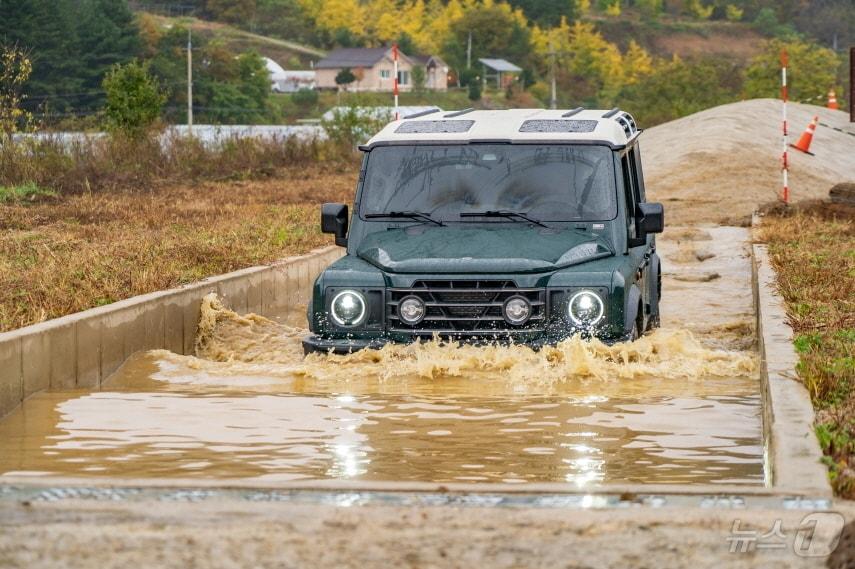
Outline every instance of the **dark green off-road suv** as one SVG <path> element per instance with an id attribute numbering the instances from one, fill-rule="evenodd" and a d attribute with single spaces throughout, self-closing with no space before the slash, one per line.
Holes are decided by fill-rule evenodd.
<path id="1" fill-rule="evenodd" d="M 336 244 L 347 248 L 347 254 L 324 270 L 316 280 L 307 316 L 312 334 L 303 341 L 306 351 L 348 351 L 434 337 L 480 343 L 511 341 L 537 347 L 577 334 L 609 341 L 631 340 L 658 324 L 662 274 L 653 236 L 663 230 L 664 216 L 661 204 L 646 202 L 638 139 L 640 133 L 630 115 L 619 110 L 577 110 L 430 111 L 392 122 L 362 147 L 364 155 L 352 217 L 345 204 L 325 204 L 322 209 L 322 230 L 334 234 Z"/>

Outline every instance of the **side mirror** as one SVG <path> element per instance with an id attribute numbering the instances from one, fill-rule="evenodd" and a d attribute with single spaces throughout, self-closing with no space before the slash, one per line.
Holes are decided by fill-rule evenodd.
<path id="1" fill-rule="evenodd" d="M 321 229 L 323 233 L 331 233 L 335 235 L 335 244 L 343 247 L 347 247 L 348 213 L 348 205 L 337 203 L 327 203 L 322 205 L 321 212 Z"/>
<path id="2" fill-rule="evenodd" d="M 661 233 L 664 229 L 664 206 L 660 203 L 639 203 L 639 209 L 640 217 L 639 221 L 640 225 L 640 231 L 645 234 L 652 233 Z"/>

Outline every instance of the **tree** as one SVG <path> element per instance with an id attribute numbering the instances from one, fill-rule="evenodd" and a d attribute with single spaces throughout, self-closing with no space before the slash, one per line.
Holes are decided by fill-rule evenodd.
<path id="1" fill-rule="evenodd" d="M 794 40 L 786 41 L 775 39 L 765 43 L 762 53 L 753 58 L 745 73 L 745 94 L 749 97 L 778 97 L 780 92 L 780 66 L 779 59 L 781 50 L 785 48 L 789 56 L 788 71 L 788 89 L 790 98 L 794 100 L 805 100 L 827 93 L 830 87 L 842 92 L 841 86 L 838 85 L 836 73 L 840 63 L 838 56 L 831 50 L 805 40 Z"/>
<path id="2" fill-rule="evenodd" d="M 135 138 L 142 134 L 157 121 L 167 98 L 161 89 L 157 80 L 149 72 L 149 65 L 138 61 L 134 61 L 125 65 L 114 65 L 104 78 L 103 86 L 107 96 L 105 112 L 109 128 Z"/>
<path id="3" fill-rule="evenodd" d="M 260 33 L 303 43 L 313 43 L 317 41 L 314 30 L 314 26 L 299 0 L 257 0 L 256 17 L 253 23 Z M 237 22 L 239 26 L 246 27 L 249 22 Z"/>
<path id="4" fill-rule="evenodd" d="M 203 35 L 194 36 L 193 76 L 194 80 L 194 108 L 197 120 L 225 124 L 269 120 L 270 110 L 268 104 L 270 93 L 270 81 L 263 59 L 255 52 L 239 54 L 222 42 L 214 40 L 210 41 Z M 157 54 L 151 61 L 151 71 L 163 85 L 181 86 L 171 91 L 166 112 L 169 119 L 178 122 L 186 121 L 186 53 L 187 29 L 180 26 L 175 26 L 163 33 L 158 43 Z"/>
<path id="5" fill-rule="evenodd" d="M 86 114 L 102 106 L 104 98 L 101 89 L 103 77 L 113 64 L 128 62 L 140 53 L 139 33 L 126 0 L 16 0 L 12 2 L 1 0 L 0 5 L 0 36 L 30 52 L 33 70 L 27 89 L 29 110 L 35 110 L 38 106 L 50 111 Z"/>
<path id="6" fill-rule="evenodd" d="M 700 20 L 705 20 L 709 19 L 713 12 L 715 6 L 706 6 L 700 2 L 702 0 L 686 0 L 686 9 L 689 15 Z"/>
<path id="7" fill-rule="evenodd" d="M 324 119 L 321 124 L 331 142 L 350 152 L 354 152 L 357 145 L 384 127 L 392 118 L 387 111 L 372 112 L 364 107 L 348 106 L 335 108 L 332 112 L 332 118 Z"/>
<path id="8" fill-rule="evenodd" d="M 727 4 L 725 8 L 725 16 L 728 21 L 736 22 L 741 20 L 744 14 L 744 10 L 733 4 Z"/>
<path id="9" fill-rule="evenodd" d="M 450 34 L 443 47 L 444 58 L 453 69 L 461 70 L 466 68 L 466 49 L 470 32 L 472 37 L 472 57 L 473 65 L 478 65 L 477 58 L 492 57 L 505 58 L 522 67 L 530 64 L 532 41 L 532 34 L 521 11 L 513 11 L 508 4 L 477 4 L 450 27 Z"/>
<path id="10" fill-rule="evenodd" d="M 345 32 L 351 37 L 362 37 L 365 33 L 365 10 L 358 0 L 324 0 L 321 4 L 321 9 L 316 18 L 317 25 L 322 29 L 332 33 Z"/>
<path id="11" fill-rule="evenodd" d="M 569 21 L 573 21 L 577 15 L 576 10 L 577 6 L 575 0 L 509 0 L 509 3 L 515 8 L 521 9 L 528 19 L 541 26 L 551 27 L 558 25 L 562 17 L 566 18 Z"/>
<path id="12" fill-rule="evenodd" d="M 77 104 L 75 98 L 81 93 L 82 85 L 77 28 L 72 18 L 71 6 L 68 0 L 17 0 L 13 2 L 0 1 L 0 37 L 10 44 L 16 44 L 29 54 L 33 69 L 24 92 L 29 96 L 24 104 L 27 110 L 33 111 L 50 103 L 52 110 L 67 111 Z"/>
<path id="13" fill-rule="evenodd" d="M 653 68 L 652 72 L 642 77 L 635 83 L 622 88 L 618 97 L 622 107 L 632 113 L 640 125 L 651 126 L 732 101 L 738 99 L 740 86 L 738 69 L 734 63 L 718 58 L 703 58 L 690 61 L 685 61 L 675 56 L 672 60 L 658 62 Z"/>
<path id="14" fill-rule="evenodd" d="M 80 4 L 81 12 L 78 26 L 82 87 L 83 91 L 93 93 L 78 100 L 78 105 L 89 108 L 96 108 L 103 103 L 104 98 L 100 93 L 96 93 L 101 87 L 104 77 L 114 65 L 127 63 L 134 60 L 140 54 L 142 45 L 139 30 L 126 0 L 83 0 Z"/>
<path id="15" fill-rule="evenodd" d="M 597 104 L 601 98 L 612 100 L 623 83 L 624 77 L 624 65 L 623 58 L 617 46 L 604 39 L 590 23 L 578 21 L 571 26 L 563 20 L 560 26 L 546 32 L 536 30 L 534 41 L 536 51 L 544 59 L 551 59 L 551 52 L 555 51 L 557 63 L 557 79 L 563 93 L 566 97 L 589 104 Z M 639 56 L 639 64 L 643 50 L 638 47 L 632 49 L 633 57 Z"/>
<path id="16" fill-rule="evenodd" d="M 340 71 L 339 71 L 335 77 L 335 83 L 341 88 L 345 88 L 349 85 L 356 81 L 356 77 L 350 68 L 344 68 Z"/>
<path id="17" fill-rule="evenodd" d="M 636 0 L 635 5 L 639 10 L 644 18 L 649 19 L 655 19 L 662 10 L 663 6 L 662 0 Z"/>
<path id="18" fill-rule="evenodd" d="M 614 0 L 607 4 L 604 11 L 606 15 L 614 17 L 620 16 L 622 11 L 621 4 L 620 0 Z"/>
<path id="19" fill-rule="evenodd" d="M 256 0 L 207 0 L 205 6 L 208 13 L 216 20 L 237 24 L 244 24 L 251 21 L 255 18 L 257 9 Z"/>
<path id="20" fill-rule="evenodd" d="M 630 85 L 636 83 L 645 76 L 650 74 L 653 70 L 653 61 L 650 55 L 640 46 L 634 40 L 630 40 L 627 50 L 623 57 L 624 77 L 624 85 Z"/>
<path id="21" fill-rule="evenodd" d="M 17 44 L 6 45 L 0 44 L 0 135 L 8 139 L 17 131 L 26 129 L 33 116 L 23 108 L 22 104 L 26 97 L 23 93 L 23 88 L 32 71 L 32 66 L 28 56 Z"/>
<path id="22" fill-rule="evenodd" d="M 482 95 L 481 90 L 481 83 L 476 80 L 471 80 L 468 85 L 468 99 L 474 102 L 480 100 Z"/>
<path id="23" fill-rule="evenodd" d="M 799 29 L 808 33 L 826 46 L 835 49 L 855 44 L 855 11 L 851 0 L 827 0 L 819 2 L 810 2 L 795 20 Z"/>
<path id="24" fill-rule="evenodd" d="M 411 75 L 413 86 L 414 91 L 419 94 L 421 94 L 425 91 L 426 75 L 425 68 L 418 64 L 412 68 Z"/>

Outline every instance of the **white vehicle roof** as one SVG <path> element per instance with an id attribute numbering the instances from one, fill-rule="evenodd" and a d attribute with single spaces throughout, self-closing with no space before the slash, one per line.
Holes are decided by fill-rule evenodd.
<path id="1" fill-rule="evenodd" d="M 639 133 L 634 120 L 629 114 L 616 108 L 611 110 L 590 110 L 578 108 L 571 110 L 522 109 L 498 110 L 470 110 L 447 112 L 435 109 L 403 117 L 388 124 L 361 148 L 366 151 L 375 146 L 395 144 L 494 142 L 519 143 L 557 142 L 598 143 L 621 149 L 637 137 Z"/>

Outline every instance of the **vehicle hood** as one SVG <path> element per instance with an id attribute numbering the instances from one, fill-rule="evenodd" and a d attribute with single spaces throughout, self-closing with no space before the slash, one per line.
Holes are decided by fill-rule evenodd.
<path id="1" fill-rule="evenodd" d="M 442 227 L 418 226 L 392 229 L 368 234 L 356 251 L 358 256 L 381 269 L 398 273 L 509 273 L 550 271 L 613 255 L 612 249 L 604 239 L 572 229 L 533 228 L 527 225 L 495 228 L 446 226 Z"/>

